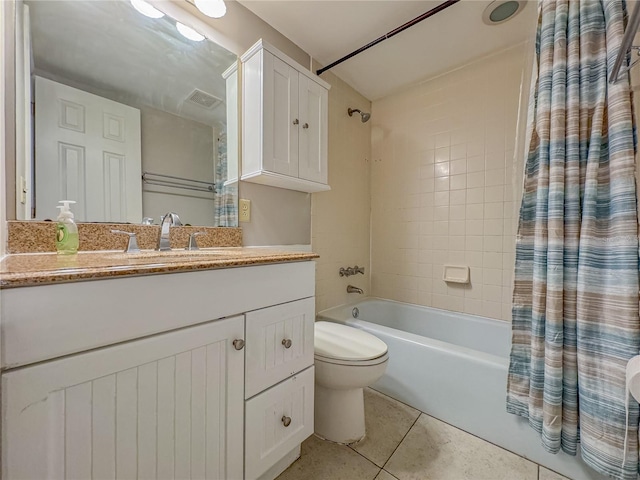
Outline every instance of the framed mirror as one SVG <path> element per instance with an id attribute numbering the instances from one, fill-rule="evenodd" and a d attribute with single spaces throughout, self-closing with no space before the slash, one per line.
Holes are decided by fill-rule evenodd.
<path id="1" fill-rule="evenodd" d="M 24 217 L 40 220 L 56 218 L 58 200 L 73 200 L 77 202 L 73 209 L 77 221 L 102 222 L 158 223 L 160 215 L 170 211 L 178 213 L 183 224 L 210 226 L 237 226 L 237 183 L 233 179 L 237 166 L 237 56 L 191 29 L 156 10 L 150 17 L 137 1 L 118 0 L 102 1 L 80 0 L 51 1 L 25 0 L 16 5 L 16 94 L 17 166 L 25 192 L 20 200 L 25 212 Z"/>

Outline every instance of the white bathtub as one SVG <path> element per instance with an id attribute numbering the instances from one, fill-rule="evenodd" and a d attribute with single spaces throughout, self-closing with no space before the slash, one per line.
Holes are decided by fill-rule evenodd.
<path id="1" fill-rule="evenodd" d="M 318 319 L 347 324 L 367 331 L 382 339 L 388 345 L 390 358 L 386 374 L 372 387 L 441 420 L 576 480 L 589 479 L 605 479 L 585 465 L 578 457 L 572 457 L 561 452 L 556 455 L 549 454 L 541 446 L 538 434 L 529 427 L 526 420 L 506 412 L 506 384 L 511 335 L 510 326 L 508 322 L 374 298 L 367 298 L 359 302 L 323 311 L 318 314 Z M 359 309 L 358 318 L 353 318 L 353 308 Z"/>

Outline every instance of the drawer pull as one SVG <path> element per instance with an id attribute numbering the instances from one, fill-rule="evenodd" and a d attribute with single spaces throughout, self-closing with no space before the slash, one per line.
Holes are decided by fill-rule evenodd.
<path id="1" fill-rule="evenodd" d="M 307 129 L 309 128 L 309 124 L 308 123 L 304 123 L 303 125 L 303 129 Z"/>
<path id="2" fill-rule="evenodd" d="M 245 341 L 242 339 L 237 339 L 232 342 L 235 349 L 237 350 L 241 350 L 243 349 L 245 345 Z"/>
<path id="3" fill-rule="evenodd" d="M 291 423 L 291 418 L 283 415 L 282 419 L 281 419 L 284 426 L 284 427 L 288 427 Z"/>
<path id="4" fill-rule="evenodd" d="M 293 125 L 297 125 L 299 124 L 299 120 L 297 119 L 296 118 L 293 122 Z"/>
<path id="5" fill-rule="evenodd" d="M 291 348 L 292 342 L 290 339 L 283 339 L 281 343 L 287 349 Z"/>

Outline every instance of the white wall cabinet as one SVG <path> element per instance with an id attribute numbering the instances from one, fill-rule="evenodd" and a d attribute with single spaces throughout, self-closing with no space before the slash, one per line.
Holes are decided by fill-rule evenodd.
<path id="1" fill-rule="evenodd" d="M 328 92 L 330 85 L 269 44 L 260 40 L 241 57 L 243 67 L 242 122 L 242 173 L 241 180 L 311 193 L 329 190 L 328 179 Z"/>
<path id="2" fill-rule="evenodd" d="M 300 443 L 313 432 L 313 381 L 314 261 L 280 264 L 8 289 L 0 290 L 3 320 L 0 326 L 3 339 L 2 362 L 2 479 L 132 478 L 167 479 L 273 479 L 299 456 Z"/>

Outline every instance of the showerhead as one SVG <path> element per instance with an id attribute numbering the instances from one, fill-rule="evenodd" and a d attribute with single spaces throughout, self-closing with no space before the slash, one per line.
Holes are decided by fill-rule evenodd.
<path id="1" fill-rule="evenodd" d="M 353 113 L 358 113 L 361 115 L 361 119 L 362 123 L 365 123 L 370 119 L 371 115 L 370 113 L 363 112 L 359 109 L 354 109 L 348 108 L 348 115 L 353 117 Z"/>

